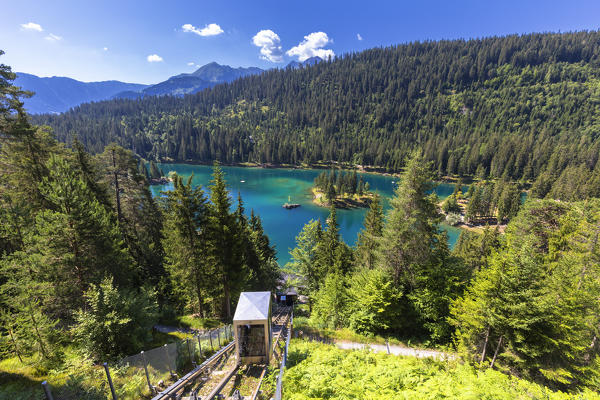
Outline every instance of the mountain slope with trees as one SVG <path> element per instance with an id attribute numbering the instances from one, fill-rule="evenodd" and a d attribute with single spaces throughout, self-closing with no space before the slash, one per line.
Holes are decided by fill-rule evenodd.
<path id="1" fill-rule="evenodd" d="M 582 198 L 599 193 L 600 183 L 597 165 L 600 144 L 598 140 L 600 96 L 600 32 L 530 34 L 480 39 L 412 43 L 384 48 L 375 48 L 306 67 L 271 70 L 181 98 L 147 98 L 140 101 L 118 100 L 83 105 L 61 116 L 39 116 L 35 122 L 52 126 L 60 140 L 70 142 L 75 132 L 89 151 L 98 152 L 113 141 L 148 159 L 202 162 L 209 163 L 216 159 L 225 163 L 247 162 L 296 164 L 335 161 L 375 166 L 388 171 L 399 171 L 412 150 L 420 147 L 439 175 L 467 175 L 533 181 L 536 195 L 543 197 L 549 193 L 558 198 Z"/>

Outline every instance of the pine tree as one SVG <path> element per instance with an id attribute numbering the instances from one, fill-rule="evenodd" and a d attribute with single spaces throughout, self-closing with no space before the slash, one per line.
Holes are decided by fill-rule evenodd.
<path id="1" fill-rule="evenodd" d="M 327 229 L 322 233 L 320 242 L 317 247 L 317 262 L 321 271 L 325 275 L 332 273 L 345 274 L 350 271 L 351 267 L 352 257 L 351 251 L 345 243 L 340 239 L 339 228 L 335 206 L 331 205 L 330 212 L 327 222 Z"/>
<path id="2" fill-rule="evenodd" d="M 296 237 L 296 247 L 290 251 L 291 259 L 291 265 L 294 270 L 299 272 L 304 278 L 305 285 L 308 291 L 309 299 L 309 306 L 312 310 L 313 301 L 313 297 L 322 285 L 325 274 L 325 272 L 321 270 L 321 266 L 318 262 L 317 256 L 318 246 L 322 239 L 323 234 L 320 220 L 312 220 L 307 223 Z"/>
<path id="3" fill-rule="evenodd" d="M 229 320 L 232 316 L 231 309 L 232 301 L 240 292 L 244 284 L 247 272 L 243 261 L 243 255 L 241 249 L 241 235 L 235 214 L 230 211 L 231 203 L 222 170 L 215 164 L 210 188 L 211 192 L 210 217 L 210 239 L 215 243 L 212 247 L 212 256 L 223 291 L 223 316 Z"/>
<path id="4" fill-rule="evenodd" d="M 207 315 L 206 309 L 212 296 L 216 294 L 214 288 L 217 282 L 214 276 L 214 270 L 210 259 L 208 216 L 207 200 L 201 187 L 192 188 L 192 175 L 185 184 L 182 177 L 176 174 L 173 177 L 174 190 L 165 193 L 165 223 L 163 231 L 163 244 L 165 252 L 165 267 L 169 274 L 175 297 L 185 302 L 182 306 L 192 305 L 200 315 Z"/>
<path id="5" fill-rule="evenodd" d="M 357 268 L 362 268 L 373 269 L 376 264 L 376 257 L 378 252 L 381 239 L 383 233 L 384 219 L 383 209 L 379 195 L 375 195 L 369 206 L 369 209 L 365 217 L 363 230 L 358 235 L 355 254 L 355 260 Z"/>
<path id="6" fill-rule="evenodd" d="M 389 272 L 395 285 L 413 286 L 416 266 L 429 262 L 437 239 L 437 224 L 442 220 L 437 211 L 436 201 L 433 196 L 428 194 L 432 189 L 430 168 L 418 153 L 414 153 L 408 161 L 394 195 L 390 203 L 392 207 L 387 216 L 380 248 L 379 262 L 381 266 Z"/>
<path id="7" fill-rule="evenodd" d="M 68 317 L 71 311 L 81 306 L 81 297 L 90 284 L 99 282 L 105 276 L 113 277 L 116 285 L 130 285 L 138 273 L 124 248 L 120 233 L 110 213 L 100 204 L 77 171 L 65 160 L 57 156 L 51 156 L 48 166 L 49 173 L 40 186 L 40 191 L 51 208 L 42 211 L 36 215 L 35 227 L 26 241 L 26 246 L 30 252 L 38 254 L 45 268 L 45 273 L 54 286 L 57 297 L 52 306 L 57 315 Z"/>
<path id="8" fill-rule="evenodd" d="M 108 188 L 108 202 L 115 211 L 123 239 L 131 256 L 140 267 L 144 281 L 149 280 L 155 287 L 164 276 L 164 268 L 162 264 L 163 250 L 161 242 L 162 216 L 158 207 L 150 192 L 147 180 L 138 171 L 138 163 L 132 152 L 113 144 L 106 147 L 103 153 L 95 157 L 96 169 L 103 171 L 98 179 L 102 188 Z"/>

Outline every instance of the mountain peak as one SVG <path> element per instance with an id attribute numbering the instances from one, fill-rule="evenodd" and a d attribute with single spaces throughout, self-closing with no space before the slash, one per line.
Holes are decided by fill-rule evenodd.
<path id="1" fill-rule="evenodd" d="M 306 66 L 311 66 L 316 64 L 322 61 L 324 61 L 323 59 L 317 56 L 313 56 L 301 62 L 294 60 L 289 63 L 286 67 L 287 68 L 288 67 L 294 69 L 301 68 L 299 67 Z"/>

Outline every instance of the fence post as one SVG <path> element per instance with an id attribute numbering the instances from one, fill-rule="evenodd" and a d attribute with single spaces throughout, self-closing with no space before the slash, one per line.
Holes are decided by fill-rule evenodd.
<path id="1" fill-rule="evenodd" d="M 151 393 L 154 393 L 154 389 L 150 381 L 147 365 L 147 361 L 145 356 L 144 351 L 141 351 L 141 355 L 143 359 L 144 368 L 148 386 L 149 388 Z"/>
<path id="2" fill-rule="evenodd" d="M 191 348 L 190 343 L 190 338 L 186 339 L 188 350 L 188 351 L 190 362 L 193 366 L 195 363 Z"/>
<path id="3" fill-rule="evenodd" d="M 117 400 L 117 396 L 115 390 L 112 380 L 109 370 L 108 364 L 105 361 L 103 364 L 104 367 L 111 392 L 113 400 Z"/>
<path id="4" fill-rule="evenodd" d="M 174 375 L 171 364 L 168 349 L 168 345 L 164 343 L 163 347 L 165 351 L 165 359 L 169 368 L 170 374 L 172 378 Z"/>
<path id="5" fill-rule="evenodd" d="M 210 346 L 212 351 L 214 349 L 212 339 L 212 331 L 209 330 L 208 335 L 209 333 Z"/>
<path id="6" fill-rule="evenodd" d="M 388 356 L 390 353 L 389 340 L 387 339 L 386 340 L 386 344 Z"/>
<path id="7" fill-rule="evenodd" d="M 218 343 L 219 348 L 221 348 L 220 334 L 220 330 L 218 327 L 217 331 L 217 335 Z"/>
<path id="8" fill-rule="evenodd" d="M 48 381 L 43 381 L 42 384 L 45 394 L 47 400 L 54 400 L 49 386 L 47 382 Z"/>
<path id="9" fill-rule="evenodd" d="M 201 334 L 197 335 L 197 337 L 199 348 L 199 363 L 202 358 L 202 354 L 201 339 L 201 335 L 199 335 Z"/>

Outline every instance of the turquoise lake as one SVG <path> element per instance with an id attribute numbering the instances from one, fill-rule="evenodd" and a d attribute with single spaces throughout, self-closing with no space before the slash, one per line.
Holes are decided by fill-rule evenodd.
<path id="1" fill-rule="evenodd" d="M 265 231 L 276 248 L 279 264 L 283 266 L 290 260 L 289 250 L 295 247 L 295 238 L 305 224 L 313 219 L 325 220 L 329 212 L 328 208 L 318 207 L 312 203 L 311 187 L 315 178 L 323 170 L 272 169 L 222 166 L 235 207 L 237 200 L 237 192 L 241 193 L 247 215 L 252 210 L 261 217 Z M 361 229 L 367 209 L 339 209 L 337 213 L 341 236 L 347 244 L 354 245 L 358 233 Z M 166 173 L 174 171 L 186 178 L 193 174 L 193 185 L 209 186 L 212 172 L 212 166 L 161 163 L 160 168 Z M 387 201 L 393 194 L 395 182 L 399 179 L 395 177 L 364 173 L 360 174 L 373 190 L 377 192 L 385 199 L 384 204 L 388 208 Z M 454 245 L 460 233 L 460 229 L 443 224 L 439 227 L 448 233 L 450 247 Z M 454 185 L 443 183 L 436 187 L 435 192 L 442 199 L 453 193 Z M 159 195 L 161 191 L 172 189 L 172 184 L 150 186 L 154 196 Z M 288 210 L 281 207 L 289 199 L 293 203 L 302 204 L 299 208 Z"/>

